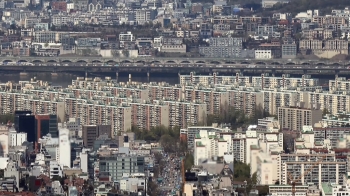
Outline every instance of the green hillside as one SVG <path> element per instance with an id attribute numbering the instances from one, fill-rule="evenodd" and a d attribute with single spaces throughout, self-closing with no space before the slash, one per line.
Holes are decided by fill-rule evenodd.
<path id="1" fill-rule="evenodd" d="M 289 12 L 293 13 L 294 14 L 301 12 L 305 12 L 307 10 L 312 10 L 317 9 L 322 13 L 319 13 L 323 15 L 326 14 L 330 14 L 332 9 L 343 9 L 348 6 L 350 7 L 350 0 L 291 0 L 291 2 L 287 4 L 277 4 L 271 9 L 265 10 L 268 11 Z"/>

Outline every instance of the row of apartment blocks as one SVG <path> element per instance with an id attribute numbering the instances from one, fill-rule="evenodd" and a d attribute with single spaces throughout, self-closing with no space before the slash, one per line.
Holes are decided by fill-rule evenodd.
<path id="1" fill-rule="evenodd" d="M 253 115 L 257 106 L 261 105 L 265 110 L 271 114 L 277 114 L 278 107 L 288 106 L 292 106 L 299 101 L 298 91 L 286 91 L 264 90 L 260 91 L 254 88 L 250 88 L 240 87 L 236 88 L 231 86 L 205 87 L 201 86 L 190 86 L 172 87 L 152 84 L 146 89 L 138 84 L 136 85 L 120 85 L 116 87 L 107 87 L 102 90 L 93 90 L 88 88 L 84 89 L 76 88 L 60 90 L 38 88 L 32 89 L 23 89 L 19 91 L 14 90 L 1 92 L 2 113 L 10 113 L 20 108 L 24 105 L 34 111 L 43 112 L 48 109 L 52 109 L 53 112 L 58 112 L 56 105 L 60 102 L 65 102 L 62 110 L 71 117 L 77 110 L 75 105 L 87 104 L 112 104 L 119 105 L 124 102 L 135 102 L 144 103 L 151 99 L 151 104 L 155 104 L 154 100 L 161 100 L 161 102 L 182 104 L 191 105 L 189 106 L 202 104 L 206 105 L 198 107 L 205 112 L 199 111 L 198 115 L 203 117 L 207 114 L 220 114 L 222 107 L 231 106 L 244 112 L 249 115 Z M 204 122 L 202 117 L 198 117 L 198 121 Z M 52 106 L 46 105 L 52 102 Z M 192 122 L 193 125 L 197 123 Z"/>
<path id="2" fill-rule="evenodd" d="M 200 82 L 195 85 L 187 84 L 171 86 L 165 83 L 151 83 L 147 84 L 133 83 L 114 83 L 114 81 L 95 79 L 84 79 L 80 78 L 72 81 L 72 85 L 65 89 L 38 85 L 33 81 L 21 82 L 21 90 L 9 89 L 10 84 L 1 85 L 4 90 L 0 94 L 0 112 L 4 114 L 26 109 L 30 110 L 37 114 L 56 114 L 63 121 L 69 117 L 80 118 L 83 124 L 101 124 L 112 123 L 119 118 L 124 119 L 122 124 L 114 124 L 114 131 L 125 131 L 131 127 L 129 120 L 131 118 L 131 124 L 136 125 L 142 129 L 148 129 L 155 125 L 176 126 L 185 127 L 205 122 L 207 114 L 220 114 L 222 107 L 231 106 L 253 116 L 257 106 L 261 106 L 264 110 L 272 115 L 280 115 L 279 108 L 300 107 L 299 103 L 303 101 L 305 108 L 309 108 L 315 103 L 319 103 L 319 110 L 327 109 L 332 114 L 342 113 L 350 110 L 349 82 L 342 78 L 337 78 L 329 83 L 330 91 L 324 92 L 321 87 L 315 86 L 318 82 L 305 76 L 299 79 L 293 79 L 286 77 L 269 77 L 262 76 L 251 81 L 264 81 L 268 88 L 258 82 L 256 86 L 250 82 L 243 86 L 228 83 L 206 86 Z M 270 85 L 274 86 L 282 81 L 293 85 L 280 88 L 271 89 Z M 204 81 L 200 77 L 198 81 Z M 219 76 L 211 76 L 219 78 Z M 168 115 L 160 115 L 160 113 Z"/>
<path id="3" fill-rule="evenodd" d="M 284 89 L 295 87 L 313 87 L 319 85 L 319 80 L 315 78 L 311 78 L 311 75 L 302 75 L 302 77 L 296 78 L 290 77 L 290 74 L 282 74 L 282 77 L 269 76 L 269 74 L 261 74 L 261 76 L 254 76 L 252 77 L 248 76 L 244 76 L 240 73 L 238 73 L 234 76 L 220 76 L 214 72 L 212 75 L 205 76 L 201 75 L 196 75 L 192 72 L 188 75 L 180 75 L 180 85 L 198 85 L 200 84 L 205 86 L 214 85 L 225 85 L 225 84 L 242 86 L 251 87 L 255 87 L 263 89 L 285 88 Z M 249 66 L 255 66 L 254 64 Z"/>
<path id="4" fill-rule="evenodd" d="M 260 185 L 269 185 L 278 182 L 281 184 L 288 184 L 289 176 L 302 176 L 301 181 L 302 184 L 312 183 L 321 187 L 322 183 L 326 182 L 340 184 L 344 184 L 348 183 L 348 174 L 350 167 L 347 162 L 349 155 L 349 150 L 348 150 L 350 138 L 349 134 L 350 128 L 337 127 L 329 128 L 313 128 L 310 126 L 304 126 L 302 131 L 300 137 L 294 140 L 294 149 L 290 150 L 295 153 L 285 153 L 283 148 L 284 138 L 284 133 L 277 131 L 278 124 L 277 120 L 267 118 L 262 120 L 256 125 L 251 125 L 246 129 L 233 132 L 226 128 L 212 127 L 190 127 L 181 130 L 181 137 L 187 137 L 188 146 L 194 153 L 194 159 L 195 165 L 200 165 L 216 157 L 233 156 L 235 160 L 241 161 L 251 166 L 251 173 L 257 172 L 257 180 Z M 311 172 L 303 176 L 311 167 L 313 168 Z"/>
<path id="5" fill-rule="evenodd" d="M 148 129 L 161 125 L 175 127 L 175 126 L 186 127 L 189 125 L 195 125 L 206 121 L 207 112 L 206 111 L 206 104 L 199 103 L 156 100 L 152 102 L 143 101 L 139 101 L 123 98 L 115 98 L 113 102 L 109 103 L 105 103 L 100 100 L 92 100 L 81 98 L 68 97 L 64 99 L 56 99 L 52 100 L 44 99 L 39 99 L 39 97 L 28 94 L 20 94 L 20 98 L 17 94 L 17 104 L 11 105 L 16 109 L 33 111 L 34 114 L 57 114 L 59 121 L 63 122 L 66 118 L 79 118 L 82 124 L 89 125 L 101 124 L 102 125 L 111 125 L 114 136 L 120 132 L 125 132 L 131 129 L 132 124 L 133 125 L 140 129 Z M 1 96 L 5 93 L 0 93 L 1 103 L 5 104 L 12 101 L 5 96 Z M 10 111 L 2 107 L 1 113 L 4 114 Z"/>
<path id="6" fill-rule="evenodd" d="M 313 40 L 312 39 L 308 40 L 302 40 L 298 43 L 300 44 L 299 46 L 300 50 L 339 50 L 344 52 L 341 54 L 348 54 L 348 41 L 346 40 L 315 40 L 317 39 Z"/>

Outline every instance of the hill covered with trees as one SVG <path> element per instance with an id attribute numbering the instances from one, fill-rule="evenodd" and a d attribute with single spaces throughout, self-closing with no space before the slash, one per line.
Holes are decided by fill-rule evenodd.
<path id="1" fill-rule="evenodd" d="M 342 0 L 291 0 L 290 2 L 286 4 L 282 4 L 278 3 L 274 7 L 270 9 L 266 9 L 266 11 L 283 12 L 291 12 L 292 14 L 296 14 L 301 12 L 305 12 L 307 10 L 314 10 L 316 9 L 320 11 L 322 15 L 326 14 L 330 14 L 332 9 L 343 9 L 348 6 L 350 7 L 350 1 Z"/>

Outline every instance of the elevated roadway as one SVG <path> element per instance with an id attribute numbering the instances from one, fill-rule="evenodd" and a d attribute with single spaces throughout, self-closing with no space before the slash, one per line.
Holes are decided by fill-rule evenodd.
<path id="1" fill-rule="evenodd" d="M 68 64 L 71 63 L 80 63 L 84 64 L 91 63 L 100 63 L 113 65 L 118 64 L 123 64 L 127 63 L 134 64 L 136 63 L 141 64 L 157 64 L 161 65 L 168 64 L 209 64 L 222 65 L 226 64 L 233 65 L 246 64 L 269 65 L 331 65 L 335 66 L 339 65 L 350 66 L 350 61 L 335 61 L 313 60 L 284 59 L 270 59 L 266 60 L 252 59 L 241 59 L 219 58 L 207 58 L 203 57 L 197 58 L 189 58 L 163 57 L 165 58 L 157 57 L 145 57 L 115 58 L 111 58 L 83 56 L 60 56 L 58 57 L 0 57 L 0 63 L 10 63 L 25 62 L 37 64 L 50 63 Z"/>
<path id="2" fill-rule="evenodd" d="M 86 75 L 90 73 L 114 73 L 118 76 L 119 73 L 125 73 L 130 74 L 139 73 L 147 75 L 164 73 L 173 74 L 189 74 L 190 72 L 194 72 L 198 74 L 207 74 L 218 73 L 224 75 L 232 75 L 236 73 L 252 73 L 256 74 L 265 73 L 280 74 L 284 73 L 297 74 L 309 74 L 332 75 L 340 74 L 341 75 L 350 74 L 350 70 L 347 65 L 339 65 L 335 66 L 325 65 L 317 65 L 319 66 L 311 65 L 248 65 L 244 64 L 232 65 L 218 65 L 214 64 L 198 65 L 175 64 L 159 65 L 149 65 L 133 64 L 135 65 L 124 64 L 120 66 L 102 66 L 81 64 L 81 65 L 74 64 L 44 65 L 27 65 L 19 64 L 17 65 L 0 65 L 0 72 L 4 73 L 37 72 L 66 73 L 85 73 Z"/>

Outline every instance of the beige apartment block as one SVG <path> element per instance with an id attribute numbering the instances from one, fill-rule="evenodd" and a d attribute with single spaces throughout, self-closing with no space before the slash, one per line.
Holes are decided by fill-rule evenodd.
<path id="1" fill-rule="evenodd" d="M 265 74 L 263 74 L 260 76 L 261 77 L 257 76 L 252 77 L 252 86 L 257 87 L 261 87 L 261 89 L 269 89 L 282 88 L 286 89 L 292 87 L 311 87 L 316 86 L 319 84 L 319 80 L 311 77 L 310 75 L 304 75 L 301 77 L 297 78 L 293 78 L 288 74 L 282 74 L 282 77 L 272 77 Z"/>
<path id="2" fill-rule="evenodd" d="M 327 91 L 323 92 L 322 89 L 320 89 L 313 92 L 306 92 L 302 93 L 302 97 L 301 101 L 305 102 L 307 104 L 314 103 L 318 103 L 320 106 L 320 110 L 324 110 L 325 109 L 332 114 L 336 115 L 336 114 L 350 111 L 350 96 L 348 92 L 346 91 Z"/>
<path id="3" fill-rule="evenodd" d="M 338 161 L 335 154 L 323 154 L 319 153 L 309 154 L 303 154 L 299 153 L 297 154 L 280 154 L 279 161 L 279 166 L 281 170 L 279 181 L 282 184 L 287 184 L 290 175 L 295 176 L 302 176 L 301 181 L 300 179 L 301 184 L 315 183 L 320 189 L 322 182 L 333 182 L 339 184 L 343 184 L 343 177 L 346 173 L 346 161 Z M 301 175 L 306 172 L 307 172 L 310 167 L 314 168 L 309 175 Z"/>
<path id="4" fill-rule="evenodd" d="M 174 100 L 174 101 L 183 99 L 183 90 L 184 88 L 180 85 L 170 85 L 167 83 L 151 83 L 147 86 L 149 93 L 149 100 L 160 100 L 164 98 Z"/>
<path id="5" fill-rule="evenodd" d="M 112 129 L 112 138 L 115 138 L 121 132 L 126 132 L 132 129 L 132 120 L 131 115 L 132 117 L 132 111 L 131 107 L 125 104 L 120 104 L 122 105 L 111 105 L 107 106 L 107 116 L 110 118 L 107 118 L 108 120 L 107 124 L 110 124 Z"/>
<path id="6" fill-rule="evenodd" d="M 339 16 L 335 16 L 328 15 L 324 16 L 315 16 L 312 18 L 312 22 L 316 23 L 321 27 L 326 27 L 328 25 L 333 25 L 337 27 L 339 30 L 338 26 L 339 27 L 346 25 L 347 21 L 346 17 Z"/>
<path id="7" fill-rule="evenodd" d="M 249 116 L 254 115 L 257 106 L 263 108 L 263 94 L 262 92 L 258 92 L 248 88 L 243 88 L 243 87 L 239 89 L 232 89 L 228 90 L 229 96 L 228 106 L 231 106 L 236 109 L 242 111 Z"/>
<path id="8" fill-rule="evenodd" d="M 312 126 L 322 120 L 322 110 L 313 108 L 293 107 L 279 107 L 278 110 L 278 118 L 281 128 L 281 129 L 298 130 L 302 130 L 302 127 L 306 125 L 308 126 Z"/>
<path id="9" fill-rule="evenodd" d="M 337 77 L 333 80 L 329 80 L 329 90 L 332 91 L 349 91 L 350 89 L 350 81 L 345 78 L 346 77 Z"/>
<path id="10" fill-rule="evenodd" d="M 194 101 L 198 101 L 207 104 L 207 113 L 210 114 L 219 114 L 221 111 L 222 107 L 228 104 L 229 102 L 229 94 L 226 89 L 216 88 L 205 88 L 199 87 L 197 88 L 186 88 L 184 94 L 185 92 L 185 101 L 189 101 L 193 102 Z"/>
<path id="11" fill-rule="evenodd" d="M 149 91 L 145 86 L 141 86 L 140 84 L 137 85 L 127 84 L 125 85 L 120 85 L 113 87 L 110 88 L 112 95 L 117 96 L 122 96 L 128 98 L 134 98 L 142 100 L 148 100 L 149 98 Z"/>
<path id="12" fill-rule="evenodd" d="M 77 77 L 77 79 L 76 80 L 72 80 L 72 85 L 78 87 L 82 89 L 84 89 L 88 87 L 92 88 L 92 90 L 98 90 L 103 86 L 107 85 L 107 81 L 109 80 L 103 80 L 100 78 L 91 78 Z"/>
<path id="13" fill-rule="evenodd" d="M 290 92 L 280 91 L 278 89 L 274 90 L 266 91 L 265 90 L 260 93 L 264 94 L 262 96 L 263 98 L 261 102 L 262 102 L 262 108 L 271 115 L 277 115 L 279 106 L 280 107 L 286 107 L 293 106 L 299 101 L 299 97 L 297 92 Z"/>
<path id="14" fill-rule="evenodd" d="M 192 72 L 188 75 L 180 75 L 179 77 L 180 81 L 180 85 L 197 85 L 201 84 L 205 86 L 223 84 L 238 84 L 244 86 L 244 85 L 248 85 L 250 82 L 250 77 L 246 76 L 244 76 L 238 73 L 237 72 L 235 76 L 221 76 L 216 73 L 214 73 L 211 75 L 206 76 L 198 75 L 194 75 L 196 74 Z"/>
<path id="15" fill-rule="evenodd" d="M 197 102 L 172 101 L 165 101 L 167 100 L 163 101 L 169 106 L 169 127 L 173 127 L 177 126 L 181 128 L 186 128 L 189 126 L 197 125 L 200 124 L 204 125 L 206 123 L 207 111 L 207 105 L 203 103 Z"/>
<path id="16" fill-rule="evenodd" d="M 169 106 L 164 103 L 165 102 L 160 101 L 157 103 L 152 103 L 148 101 L 144 101 L 143 103 L 137 103 L 133 102 L 128 104 L 131 106 L 131 118 L 132 124 L 142 130 L 149 130 L 153 127 L 161 126 L 162 125 L 166 127 L 170 126 L 169 125 Z"/>

